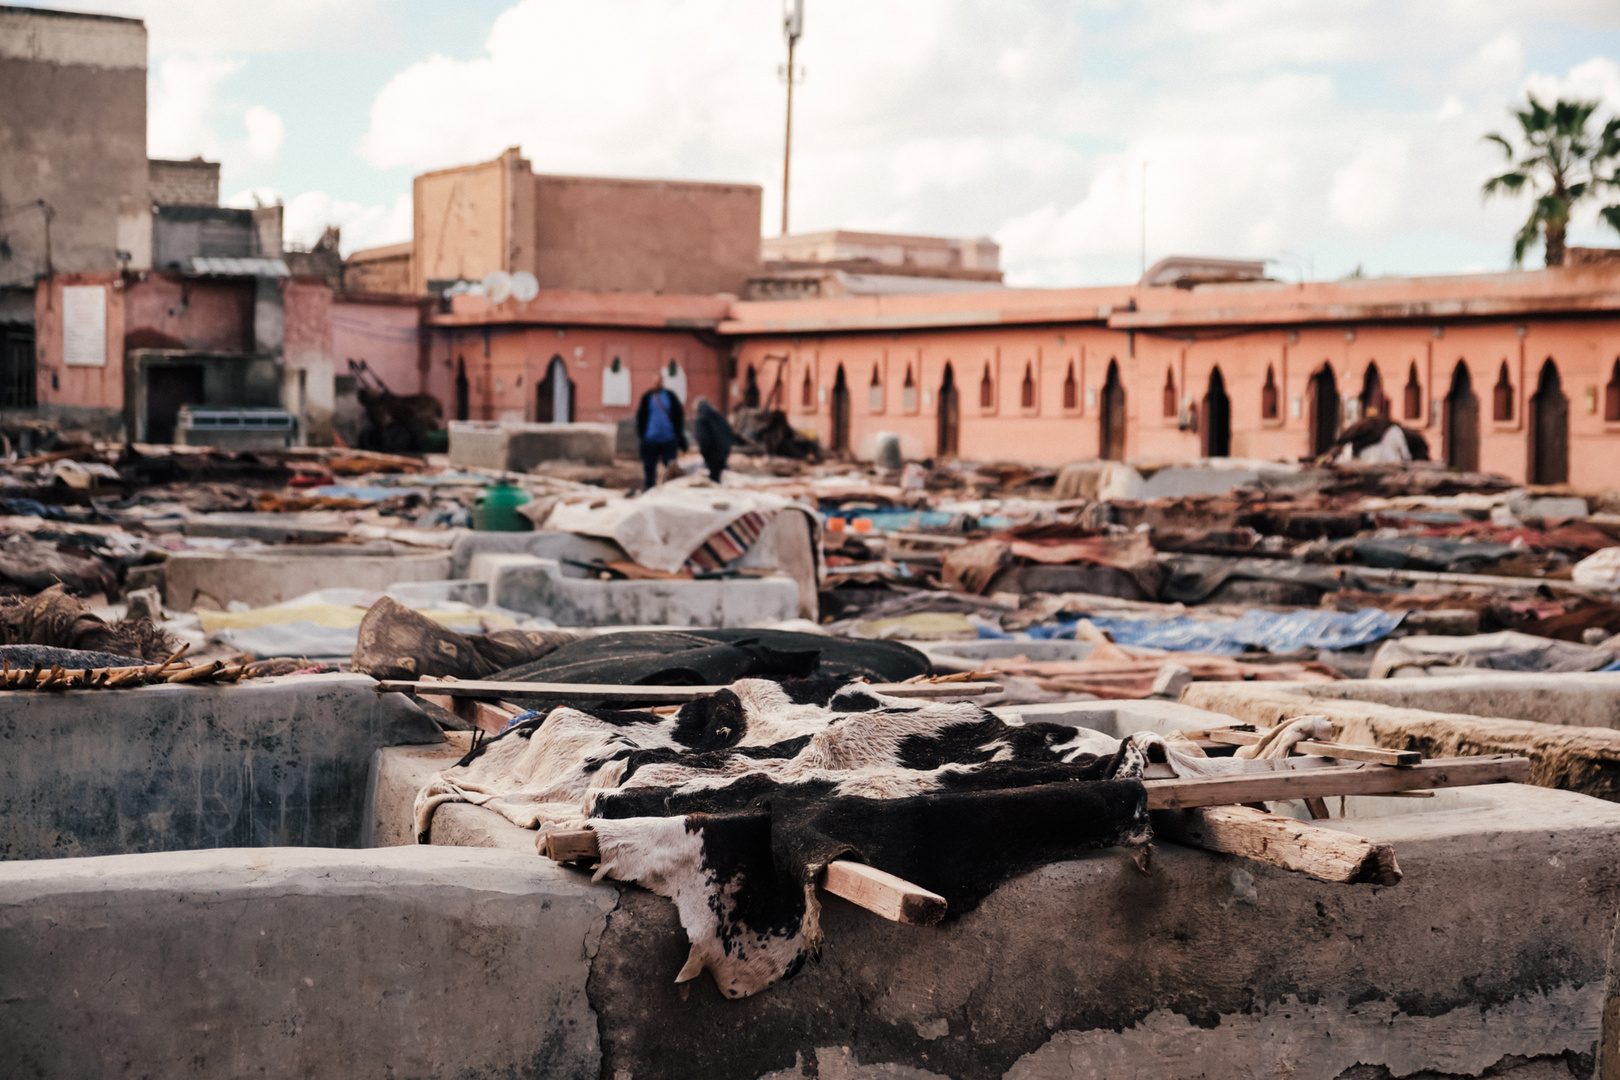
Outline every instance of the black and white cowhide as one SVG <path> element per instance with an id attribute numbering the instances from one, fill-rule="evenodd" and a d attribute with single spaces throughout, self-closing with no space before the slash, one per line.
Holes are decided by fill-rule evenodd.
<path id="1" fill-rule="evenodd" d="M 1150 733 L 1119 741 L 1082 727 L 1005 721 L 975 705 L 884 697 L 863 685 L 787 684 L 749 678 L 662 719 L 650 713 L 559 708 L 504 732 L 431 781 L 416 799 L 417 836 L 426 842 L 434 808 L 447 800 L 479 803 L 528 828 L 594 828 L 602 854 L 598 875 L 636 883 L 674 901 L 693 947 L 679 981 L 708 969 L 726 996 L 745 997 L 795 973 L 822 945 L 815 880 L 831 859 L 851 856 L 945 895 L 953 915 L 972 907 L 1010 875 L 1096 847 L 1147 844 L 1150 834 L 1141 779 L 1151 758 L 1201 773 L 1209 760 L 1186 754 Z"/>

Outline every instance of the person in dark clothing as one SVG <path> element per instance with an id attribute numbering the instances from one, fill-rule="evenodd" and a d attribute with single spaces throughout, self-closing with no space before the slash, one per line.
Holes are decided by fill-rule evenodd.
<path id="1" fill-rule="evenodd" d="M 640 400 L 636 417 L 636 425 L 644 471 L 644 490 L 649 490 L 657 484 L 660 465 L 674 462 L 678 453 L 687 450 L 687 440 L 684 425 L 684 412 L 679 398 L 661 383 L 659 387 L 648 391 Z"/>
<path id="2" fill-rule="evenodd" d="M 718 483 L 726 466 L 730 451 L 737 440 L 734 432 L 724 416 L 709 404 L 705 398 L 699 398 L 694 423 L 694 434 L 698 448 L 708 468 L 711 479 Z"/>

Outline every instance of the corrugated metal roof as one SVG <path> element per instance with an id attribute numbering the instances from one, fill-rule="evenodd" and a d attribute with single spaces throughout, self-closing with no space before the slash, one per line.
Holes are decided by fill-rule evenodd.
<path id="1" fill-rule="evenodd" d="M 290 277 L 290 271 L 285 261 L 279 258 L 237 257 L 192 257 L 190 261 L 190 273 L 197 275 Z"/>

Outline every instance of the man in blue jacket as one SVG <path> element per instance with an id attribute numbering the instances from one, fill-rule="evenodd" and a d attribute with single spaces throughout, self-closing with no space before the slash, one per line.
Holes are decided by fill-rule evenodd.
<path id="1" fill-rule="evenodd" d="M 644 491 L 657 485 L 660 465 L 673 463 L 679 453 L 687 449 L 683 407 L 675 394 L 662 385 L 662 378 L 659 385 L 642 396 L 637 410 L 636 425 L 644 471 Z"/>

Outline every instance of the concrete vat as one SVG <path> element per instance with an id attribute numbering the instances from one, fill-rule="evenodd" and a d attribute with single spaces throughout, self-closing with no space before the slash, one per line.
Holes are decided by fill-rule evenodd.
<path id="1" fill-rule="evenodd" d="M 332 544 L 173 552 L 164 565 L 164 604 L 172 610 L 189 611 L 199 607 L 223 610 L 233 599 L 257 607 L 280 603 L 319 589 L 345 587 L 381 592 L 398 582 L 443 580 L 449 576 L 451 553 L 383 542 L 363 544 Z"/>

